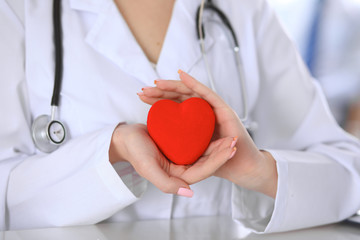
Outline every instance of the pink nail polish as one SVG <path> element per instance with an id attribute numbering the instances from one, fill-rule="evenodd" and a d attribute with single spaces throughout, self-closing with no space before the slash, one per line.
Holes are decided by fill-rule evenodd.
<path id="1" fill-rule="evenodd" d="M 229 159 L 233 158 L 236 152 L 237 148 L 235 147 L 234 147 L 230 156 L 229 155 Z"/>
<path id="2" fill-rule="evenodd" d="M 238 137 L 234 137 L 230 147 L 232 150 L 235 146 L 237 142 L 238 138 Z"/>
<path id="3" fill-rule="evenodd" d="M 178 193 L 177 191 L 177 195 L 190 198 L 192 197 L 194 193 L 193 192 L 191 189 L 183 188 L 179 188 Z"/>

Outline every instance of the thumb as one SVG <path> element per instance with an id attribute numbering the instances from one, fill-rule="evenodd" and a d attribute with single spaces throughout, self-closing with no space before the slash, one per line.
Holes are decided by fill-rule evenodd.
<path id="1" fill-rule="evenodd" d="M 178 73 L 181 80 L 187 87 L 197 94 L 215 108 L 220 108 L 226 106 L 226 104 L 216 93 L 206 86 L 200 82 L 198 81 L 187 73 L 179 69 Z"/>
<path id="2" fill-rule="evenodd" d="M 191 198 L 193 195 L 194 194 L 189 185 L 183 180 L 179 178 L 175 177 L 169 177 L 169 182 L 165 185 L 167 186 L 160 186 L 165 190 L 164 192 L 170 193 L 185 197 Z"/>
<path id="3" fill-rule="evenodd" d="M 139 173 L 142 172 L 140 175 L 147 179 L 149 181 L 160 190 L 165 193 L 178 195 L 191 198 L 193 196 L 193 192 L 190 188 L 189 184 L 187 183 L 183 180 L 177 177 L 173 176 L 171 176 L 162 169 L 160 167 L 152 165 L 153 166 L 148 167 L 146 171 L 138 171 Z"/>

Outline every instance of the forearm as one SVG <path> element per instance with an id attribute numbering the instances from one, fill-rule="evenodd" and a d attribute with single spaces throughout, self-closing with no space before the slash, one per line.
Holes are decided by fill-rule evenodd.
<path id="1" fill-rule="evenodd" d="M 249 189 L 257 191 L 274 198 L 276 197 L 277 188 L 278 176 L 276 165 L 276 161 L 270 153 L 266 151 L 260 151 L 260 152 L 262 156 L 261 165 L 260 163 L 252 178 L 252 180 L 250 180 L 250 184 Z"/>
<path id="2" fill-rule="evenodd" d="M 109 149 L 109 160 L 111 164 L 114 164 L 121 161 L 124 161 L 124 159 L 121 152 L 120 147 L 123 135 L 121 132 L 124 127 L 123 124 L 119 124 L 115 129 L 112 135 L 112 136 Z"/>
<path id="3" fill-rule="evenodd" d="M 259 192 L 274 198 L 276 197 L 277 188 L 278 176 L 276 165 L 276 161 L 270 153 L 265 151 L 259 151 L 256 155 L 257 160 L 251 161 L 246 167 L 242 164 L 238 164 L 235 162 L 245 162 L 240 157 L 235 155 L 235 158 L 230 161 L 234 161 L 234 163 L 229 163 L 232 165 L 226 169 L 228 171 L 222 171 L 218 176 L 226 179 L 241 187 L 251 190 Z M 248 169 L 245 172 L 244 169 Z"/>
<path id="4" fill-rule="evenodd" d="M 272 155 L 268 152 L 264 151 L 260 151 L 263 156 L 263 163 L 260 167 L 259 172 L 257 176 L 258 182 L 259 184 L 254 190 L 265 194 L 273 198 L 275 198 L 277 189 L 278 175 L 276 166 L 276 162 Z"/>
<path id="5" fill-rule="evenodd" d="M 127 143 L 132 142 L 140 144 L 140 140 L 136 140 L 139 134 L 144 135 L 148 135 L 146 126 L 142 124 L 130 124 L 120 123 L 115 129 L 112 136 L 109 149 L 109 160 L 111 164 L 119 162 L 129 162 L 132 157 L 133 153 L 131 153 L 131 150 L 127 148 Z"/>
<path id="6" fill-rule="evenodd" d="M 8 184 L 7 205 L 9 212 L 11 228 L 20 228 L 54 226 L 96 223 L 110 216 L 114 213 L 136 201 L 136 197 L 127 187 L 109 162 L 107 154 L 111 135 L 115 126 L 110 126 L 101 130 L 72 139 L 56 151 L 47 155 L 34 155 L 23 160 L 11 173 Z M 73 214 L 67 215 L 69 208 Z"/>

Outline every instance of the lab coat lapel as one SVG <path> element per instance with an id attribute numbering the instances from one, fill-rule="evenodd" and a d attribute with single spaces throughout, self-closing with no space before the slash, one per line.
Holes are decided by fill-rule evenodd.
<path id="1" fill-rule="evenodd" d="M 98 17 L 94 24 L 86 36 L 86 42 L 95 50 L 118 66 L 128 74 L 143 82 L 146 85 L 151 85 L 158 77 L 151 64 L 133 36 L 125 21 L 122 17 L 113 1 L 107 0 L 97 0 L 93 1 L 83 0 L 71 0 L 71 4 L 72 8 L 79 10 L 93 12 L 98 14 Z"/>
<path id="2" fill-rule="evenodd" d="M 92 1 L 86 0 L 69 0 L 70 4 L 70 7 L 73 9 L 81 11 L 85 11 L 94 13 L 98 13 L 104 6 L 110 2 L 109 0 L 90 0 Z"/>
<path id="3" fill-rule="evenodd" d="M 199 42 L 197 38 L 196 31 L 197 23 L 195 23 L 196 10 L 200 4 L 200 1 L 192 0 L 181 0 L 176 2 L 174 8 L 172 17 L 162 49 L 160 57 L 158 61 L 157 68 L 158 73 L 161 78 L 172 79 L 178 79 L 177 71 L 180 69 L 189 72 L 196 63 L 203 59 L 202 58 Z M 212 47 L 214 42 L 212 37 L 208 34 L 205 39 L 206 50 L 208 50 Z"/>
<path id="4" fill-rule="evenodd" d="M 72 9 L 97 13 L 98 17 L 96 21 L 86 36 L 86 41 L 91 47 L 114 63 L 130 75 L 135 77 L 147 85 L 152 85 L 154 80 L 159 78 L 174 79 L 178 79 L 177 70 L 181 69 L 185 71 L 190 71 L 195 64 L 202 59 L 199 42 L 196 35 L 196 26 L 195 19 L 196 11 L 199 5 L 199 1 L 191 0 L 186 0 L 176 1 L 174 8 L 173 13 L 158 62 L 156 72 L 153 68 L 151 64 L 133 36 L 125 21 L 122 17 L 113 1 L 109 0 L 96 0 L 92 1 L 84 0 L 70 0 Z M 213 39 L 208 33 L 205 40 L 206 51 L 213 46 Z"/>

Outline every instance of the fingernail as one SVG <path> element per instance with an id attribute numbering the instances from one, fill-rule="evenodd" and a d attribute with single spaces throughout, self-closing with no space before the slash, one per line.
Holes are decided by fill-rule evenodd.
<path id="1" fill-rule="evenodd" d="M 177 191 L 177 195 L 190 198 L 192 197 L 194 193 L 193 192 L 191 189 L 183 188 L 179 188 L 178 193 Z"/>
<path id="2" fill-rule="evenodd" d="M 143 96 L 145 94 L 142 92 L 138 92 L 137 95 L 139 96 Z"/>
<path id="3" fill-rule="evenodd" d="M 233 158 L 236 152 L 237 148 L 235 147 L 234 147 L 230 156 L 229 159 Z"/>
<path id="4" fill-rule="evenodd" d="M 238 138 L 239 137 L 234 137 L 232 142 L 230 148 L 234 148 L 237 142 Z"/>
<path id="5" fill-rule="evenodd" d="M 178 71 L 178 74 L 181 74 L 183 72 L 180 68 Z"/>
<path id="6" fill-rule="evenodd" d="M 145 89 L 149 89 L 154 87 L 146 86 L 148 87 L 144 87 L 140 90 L 144 91 Z"/>
<path id="7" fill-rule="evenodd" d="M 155 82 L 154 83 L 155 85 L 162 81 L 165 81 L 167 79 L 157 79 L 153 81 Z"/>

